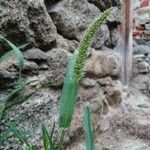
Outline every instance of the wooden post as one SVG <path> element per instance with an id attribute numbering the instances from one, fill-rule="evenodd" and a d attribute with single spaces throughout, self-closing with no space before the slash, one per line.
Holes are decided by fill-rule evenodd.
<path id="1" fill-rule="evenodd" d="M 122 52 L 124 60 L 122 61 L 124 61 L 123 66 L 123 80 L 125 84 L 128 84 L 130 82 L 132 75 L 132 52 L 133 54 L 132 49 L 132 41 L 133 37 L 132 35 L 133 25 L 133 21 L 132 14 L 133 16 L 132 12 L 133 14 L 132 0 L 123 0 L 122 8 L 123 12 L 123 19 L 124 17 L 122 24 L 122 36 L 124 43 L 123 50 L 123 54 Z"/>

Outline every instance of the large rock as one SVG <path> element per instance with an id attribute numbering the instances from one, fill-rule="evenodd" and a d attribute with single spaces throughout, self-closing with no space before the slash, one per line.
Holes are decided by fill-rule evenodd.
<path id="1" fill-rule="evenodd" d="M 24 58 L 30 60 L 39 61 L 43 61 L 47 60 L 47 56 L 46 53 L 45 53 L 39 49 L 33 48 L 28 50 L 24 53 Z"/>
<path id="2" fill-rule="evenodd" d="M 13 86 L 14 80 L 15 82 L 17 78 L 17 74 L 14 72 L 10 72 L 5 69 L 1 68 L 0 71 L 0 89 L 2 90 L 3 89 L 7 89 L 9 87 Z"/>
<path id="3" fill-rule="evenodd" d="M 121 9 L 120 9 L 117 7 L 112 7 L 111 13 L 107 20 L 108 20 L 108 21 L 113 23 L 112 26 L 117 25 L 121 23 L 123 18 L 123 15 Z M 117 27 L 118 26 L 116 26 L 116 27 Z"/>
<path id="4" fill-rule="evenodd" d="M 97 81 L 96 81 L 93 79 L 87 78 L 83 78 L 81 82 L 81 86 L 82 85 L 87 88 L 96 86 Z"/>
<path id="5" fill-rule="evenodd" d="M 135 24 L 138 25 L 143 25 L 147 23 L 149 23 L 150 13 L 150 6 L 146 6 L 148 7 L 143 7 L 138 9 L 134 11 L 134 16 Z"/>
<path id="6" fill-rule="evenodd" d="M 56 36 L 56 29 L 47 11 L 43 0 L 35 1 L 37 0 L 26 1 L 26 0 L 19 3 L 19 4 L 14 1 L 15 0 L 9 1 L 1 0 L 0 5 L 0 16 L 1 20 L 0 25 L 0 30 L 1 34 L 11 41 L 16 44 L 20 44 L 28 42 L 33 45 L 34 44 L 35 46 L 45 50 L 45 49 L 49 49 L 54 43 Z"/>
<path id="7" fill-rule="evenodd" d="M 107 86 L 106 89 L 106 98 L 108 102 L 108 104 L 112 106 L 113 105 L 121 104 L 120 103 L 122 100 L 122 86 L 121 82 L 117 81 L 116 82 L 112 82 L 114 83 L 110 86 Z"/>
<path id="8" fill-rule="evenodd" d="M 69 56 L 68 52 L 62 49 L 53 49 L 49 52 L 48 52 L 47 56 L 48 56 L 49 74 L 49 78 L 48 76 L 50 83 L 50 85 L 53 86 L 57 87 L 62 85 L 63 83 L 64 77 L 66 70 L 67 65 L 69 60 Z"/>
<path id="9" fill-rule="evenodd" d="M 145 55 L 150 54 L 150 47 L 146 45 L 135 45 L 133 48 L 133 54 L 147 54 Z"/>
<path id="10" fill-rule="evenodd" d="M 67 39 L 60 35 L 58 35 L 56 41 L 56 45 L 59 49 L 60 48 L 64 49 L 70 52 L 74 52 L 74 50 L 77 50 L 78 46 L 78 41 L 74 40 L 71 40 Z"/>
<path id="11" fill-rule="evenodd" d="M 145 62 L 141 62 L 137 64 L 137 68 L 139 71 L 139 73 L 149 73 L 150 71 L 150 67 L 149 63 Z"/>
<path id="12" fill-rule="evenodd" d="M 49 9 L 49 13 L 52 18 L 53 21 L 57 28 L 58 33 L 64 37 L 71 40 L 80 40 L 85 30 L 93 20 L 96 16 L 97 17 L 100 13 L 99 9 L 94 6 L 95 5 L 90 4 L 84 0 L 83 1 L 79 0 L 74 1 L 74 0 L 67 1 L 69 0 L 65 0 L 56 4 L 53 8 Z M 93 43 L 93 47 L 98 48 L 107 40 L 109 36 L 109 32 L 107 26 L 104 24 L 101 30 L 97 31 L 97 36 L 94 41 L 96 41 Z"/>
<path id="13" fill-rule="evenodd" d="M 142 90 L 140 91 L 145 91 L 146 92 L 147 91 L 150 95 L 150 74 L 145 74 L 147 75 L 143 74 L 141 74 L 137 75 L 137 76 L 133 78 L 133 83 L 137 89 Z"/>
<path id="14" fill-rule="evenodd" d="M 121 6 L 121 0 L 112 0 L 114 1 L 110 0 L 88 0 L 89 2 L 95 4 L 95 6 L 97 6 L 100 10 L 104 10 L 109 8 L 113 6 Z"/>
<path id="15" fill-rule="evenodd" d="M 87 74 L 87 75 L 91 76 L 104 77 L 109 76 L 118 77 L 116 78 L 120 77 L 121 71 L 121 60 L 118 54 L 117 54 L 110 52 L 102 52 L 94 51 L 91 57 L 88 58 L 85 68 L 85 70 Z"/>
<path id="16" fill-rule="evenodd" d="M 23 121 L 21 118 L 21 123 L 16 127 L 19 128 L 20 128 L 25 131 L 30 131 L 31 135 L 28 140 L 29 140 L 29 143 L 32 144 L 33 148 L 37 150 L 41 150 L 43 147 L 43 143 L 41 139 L 41 132 L 40 127 L 41 123 L 46 125 L 50 128 L 49 129 L 53 126 L 54 121 L 56 121 L 58 117 L 58 101 L 60 94 L 60 90 L 55 90 L 47 88 L 48 89 L 39 90 L 36 94 L 21 105 L 17 106 L 13 108 L 7 112 L 7 116 L 5 118 L 5 123 L 6 123 L 16 118 L 16 117 L 19 118 L 22 116 L 23 117 Z M 13 138 L 11 138 L 7 140 L 7 141 L 0 145 L 0 149 L 10 150 L 11 148 L 14 149 L 22 150 L 23 145 L 19 141 L 19 143 Z M 55 127 L 54 136 L 59 138 L 59 136 L 58 123 Z M 1 123 L 0 129 L 1 131 L 4 124 L 4 119 Z"/>
<path id="17" fill-rule="evenodd" d="M 96 32 L 94 40 L 92 44 L 92 47 L 99 50 L 100 49 L 105 45 L 105 41 L 107 41 L 109 39 L 110 35 L 110 33 L 107 26 L 106 25 L 102 25 L 100 29 Z"/>
<path id="18" fill-rule="evenodd" d="M 112 49 L 113 48 L 117 45 L 118 40 L 120 37 L 120 35 L 117 29 L 111 29 L 110 32 L 110 36 L 108 40 L 106 41 L 105 45 L 110 48 Z"/>
<path id="19" fill-rule="evenodd" d="M 150 71 L 150 55 L 144 55 L 140 54 L 142 55 L 134 55 L 133 60 L 133 76 L 135 76 L 139 74 L 148 74 Z"/>

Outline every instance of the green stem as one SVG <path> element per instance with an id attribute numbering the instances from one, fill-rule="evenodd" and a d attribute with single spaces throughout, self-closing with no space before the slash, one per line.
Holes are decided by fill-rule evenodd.
<path id="1" fill-rule="evenodd" d="M 64 138 L 66 130 L 64 129 L 62 129 L 61 137 L 60 140 L 58 150 L 61 150 L 64 142 Z"/>

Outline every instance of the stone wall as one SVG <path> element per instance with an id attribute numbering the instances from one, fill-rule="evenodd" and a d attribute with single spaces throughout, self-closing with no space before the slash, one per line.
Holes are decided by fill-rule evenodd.
<path id="1" fill-rule="evenodd" d="M 134 29 L 133 33 L 134 39 L 133 51 L 134 49 L 133 58 L 133 74 L 134 82 L 136 83 L 136 87 L 137 87 L 145 93 L 149 95 L 150 93 L 150 81 L 149 83 L 150 77 L 150 5 L 149 0 L 142 0 L 141 3 L 140 7 L 134 10 Z"/>
<path id="2" fill-rule="evenodd" d="M 41 85 L 46 85 L 46 88 L 41 89 L 31 98 L 20 106 L 12 108 L 7 114 L 5 121 L 11 120 L 16 116 L 23 115 L 24 119 L 20 126 L 20 128 L 28 130 L 29 129 L 36 134 L 29 138 L 36 149 L 40 149 L 39 123 L 42 122 L 51 127 L 53 120 L 57 120 L 59 99 L 67 64 L 73 51 L 77 49 L 81 38 L 85 30 L 95 17 L 102 13 L 103 10 L 110 6 L 114 5 L 112 14 L 97 32 L 90 49 L 85 69 L 85 73 L 80 85 L 80 90 L 78 98 L 79 100 L 77 110 L 77 117 L 74 119 L 77 125 L 77 121 L 81 120 L 82 114 L 82 109 L 85 103 L 90 102 L 92 111 L 99 115 L 99 110 L 103 113 L 107 113 L 109 105 L 113 107 L 120 104 L 122 97 L 122 86 L 119 80 L 121 69 L 121 60 L 118 54 L 116 54 L 111 50 L 116 44 L 119 37 L 118 35 L 117 26 L 121 21 L 121 14 L 119 8 L 114 6 L 120 6 L 120 2 L 118 0 L 112 1 L 82 0 L 64 0 L 60 1 L 28 0 L 17 1 L 13 0 L 0 0 L 0 33 L 9 40 L 18 46 L 28 42 L 28 46 L 22 49 L 25 60 L 25 64 L 23 70 L 23 76 L 25 80 L 31 80 L 35 79 L 38 80 L 29 86 L 31 87 L 26 90 L 30 92 L 37 89 Z M 1 65 L 0 72 L 0 92 L 1 97 L 6 97 L 6 90 L 15 86 L 18 80 L 18 62 L 14 56 L 13 57 Z M 0 48 L 0 56 L 9 49 L 1 43 Z M 73 128 L 71 133 L 74 135 L 75 131 L 81 128 L 81 124 Z M 9 141 L 2 146 L 6 150 L 10 148 Z M 15 150 L 17 145 L 14 144 Z M 56 131 L 56 135 L 59 136 L 59 135 Z M 69 135 L 70 140 L 72 135 Z"/>

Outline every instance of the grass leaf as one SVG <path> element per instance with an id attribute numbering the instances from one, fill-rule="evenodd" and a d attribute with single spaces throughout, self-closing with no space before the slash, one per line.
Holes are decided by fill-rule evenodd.
<path id="1" fill-rule="evenodd" d="M 145 103 L 143 104 L 136 105 L 139 107 L 142 108 L 150 108 L 150 105 Z"/>
<path id="2" fill-rule="evenodd" d="M 55 120 L 52 127 L 50 138 L 51 137 L 52 140 L 53 136 L 53 135 L 55 127 Z"/>
<path id="3" fill-rule="evenodd" d="M 0 138 L 0 144 L 1 144 L 13 135 L 13 134 L 9 128 L 7 129 L 2 132 L 1 131 Z"/>
<path id="4" fill-rule="evenodd" d="M 15 135 L 16 139 L 17 137 L 21 143 L 25 145 L 26 148 L 28 148 L 28 150 L 32 150 L 32 148 L 30 144 L 28 143 L 26 139 L 22 133 L 23 132 L 19 132 L 14 126 L 10 126 L 10 128 L 11 132 Z"/>
<path id="5" fill-rule="evenodd" d="M 86 146 L 87 150 L 95 150 L 96 149 L 95 146 L 94 137 L 93 130 L 93 126 L 92 119 L 89 107 L 87 105 L 84 109 L 84 125 L 86 136 Z"/>
<path id="6" fill-rule="evenodd" d="M 1 144 L 9 138 L 13 136 L 14 134 L 10 128 L 10 126 L 14 128 L 16 128 L 19 123 L 21 122 L 22 118 L 20 115 L 19 118 L 14 120 L 15 121 L 12 121 L 8 124 L 6 129 L 3 130 L 0 134 L 0 144 Z M 22 136 L 26 137 L 30 135 L 30 132 L 26 131 L 28 132 L 19 130 L 18 133 L 19 131 L 21 135 L 22 133 Z"/>
<path id="7" fill-rule="evenodd" d="M 27 95 L 22 96 L 18 96 L 19 93 L 23 91 L 25 87 L 31 83 L 36 81 L 37 80 L 33 80 L 31 81 L 24 82 L 20 85 L 16 86 L 16 87 L 8 96 L 5 101 L 5 104 L 4 105 L 0 107 L 0 120 L 3 118 L 5 111 L 15 105 L 21 104 L 31 97 L 34 93 L 34 92 Z"/>
<path id="8" fill-rule="evenodd" d="M 0 59 L 0 63 L 2 63 L 2 62 L 7 60 L 8 59 L 14 54 L 14 50 L 11 50 L 7 52 L 3 55 L 2 55 Z M 26 47 L 28 44 L 28 43 L 24 44 L 23 44 L 19 46 L 18 45 L 18 49 L 22 49 Z"/>
<path id="9" fill-rule="evenodd" d="M 62 94 L 60 100 L 61 100 L 60 105 L 60 127 L 65 128 L 69 128 L 71 124 L 73 114 L 75 107 L 78 94 L 79 80 L 80 80 L 82 76 L 83 70 L 87 56 L 88 52 L 88 48 L 90 47 L 91 43 L 92 40 L 97 30 L 107 18 L 110 14 L 111 12 L 111 8 L 107 10 L 101 15 L 89 26 L 84 35 L 80 43 L 78 52 L 75 51 L 68 66 L 68 67 L 62 91 Z"/>
<path id="10" fill-rule="evenodd" d="M 76 60 L 77 54 L 77 52 L 75 51 L 69 63 L 66 75 L 64 82 L 64 83 L 61 96 L 60 99 L 60 127 L 65 128 L 69 128 L 71 123 L 72 117 L 74 111 L 77 98 L 78 94 L 78 92 L 79 80 L 73 79 L 73 68 Z"/>
<path id="11" fill-rule="evenodd" d="M 21 81 L 21 72 L 23 68 L 24 63 L 24 59 L 22 54 L 20 50 L 12 43 L 6 39 L 4 37 L 0 36 L 0 41 L 5 43 L 10 46 L 15 53 L 19 61 L 19 78 Z M 6 56 L 7 58 L 10 54 L 9 52 L 5 57 L 6 60 Z M 3 58 L 4 60 L 4 55 Z"/>
<path id="12" fill-rule="evenodd" d="M 45 125 L 41 125 L 42 139 L 43 137 L 44 150 L 54 150 L 54 146 L 52 142 L 52 140 L 49 134 L 47 129 L 46 129 Z"/>
<path id="13" fill-rule="evenodd" d="M 12 50 L 10 51 L 9 51 L 3 55 L 2 55 L 0 59 L 0 63 L 1 63 L 6 60 L 14 54 L 14 51 Z"/>

